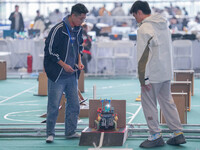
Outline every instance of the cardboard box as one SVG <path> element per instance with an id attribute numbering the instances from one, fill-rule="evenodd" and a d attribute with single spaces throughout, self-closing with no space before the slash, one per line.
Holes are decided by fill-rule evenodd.
<path id="1" fill-rule="evenodd" d="M 110 26 L 108 27 L 102 27 L 100 31 L 101 35 L 103 33 L 111 33 L 112 31 L 112 27 Z"/>
<path id="2" fill-rule="evenodd" d="M 7 76 L 6 62 L 7 61 L 0 60 L 0 80 L 6 80 Z"/>
<path id="3" fill-rule="evenodd" d="M 174 93 L 183 93 L 181 92 L 187 93 L 187 94 L 186 98 L 187 97 L 186 101 L 187 103 L 187 108 L 189 112 L 191 109 L 191 82 L 189 81 L 172 81 L 171 84 L 171 92 Z"/>
<path id="4" fill-rule="evenodd" d="M 84 104 L 86 105 L 80 105 L 80 112 L 79 117 L 81 118 L 85 118 L 89 116 L 89 104 L 87 103 Z"/>
<path id="5" fill-rule="evenodd" d="M 66 99 L 64 94 L 63 94 L 61 99 L 59 109 L 59 113 L 57 119 L 57 121 L 55 122 L 60 123 L 64 123 L 65 121 L 65 107 Z"/>
<path id="6" fill-rule="evenodd" d="M 48 87 L 48 79 L 46 73 L 42 72 L 40 74 L 39 72 L 38 83 L 38 95 L 45 96 L 47 96 L 47 93 L 48 89 L 47 91 Z"/>
<path id="7" fill-rule="evenodd" d="M 82 94 L 84 91 L 84 70 L 81 70 L 80 76 L 78 82 L 78 88 Z"/>
<path id="8" fill-rule="evenodd" d="M 46 73 L 42 72 L 38 74 L 40 75 L 39 76 L 38 79 L 39 77 L 38 81 L 39 79 L 38 90 L 38 95 L 45 96 L 47 96 L 48 86 L 48 79 Z M 80 76 L 78 82 L 78 87 L 81 92 L 84 92 L 84 71 L 82 70 L 80 74 Z"/>
<path id="9" fill-rule="evenodd" d="M 124 142 L 125 143 L 128 136 L 128 128 L 119 128 L 118 131 L 105 131 L 103 132 L 99 131 L 95 131 L 94 129 L 87 127 L 81 132 L 80 142 L 79 140 L 79 146 L 94 146 L 94 142 L 97 146 L 123 146 Z M 117 150 L 117 149 L 107 148 L 101 148 L 98 150 Z M 128 149 L 123 149 L 125 150 L 127 150 Z M 121 149 L 119 149 L 119 150 L 123 150 Z"/>
<path id="10" fill-rule="evenodd" d="M 191 93 L 193 97 L 194 94 L 194 70 L 174 70 L 174 80 L 177 81 L 191 81 Z"/>
<path id="11" fill-rule="evenodd" d="M 65 104 L 67 100 L 66 99 L 64 93 L 63 96 L 62 96 L 60 104 L 58 117 L 56 122 L 59 123 L 64 123 L 65 121 Z M 79 117 L 81 118 L 88 117 L 89 115 L 89 105 L 87 102 L 86 105 L 80 105 L 80 110 Z"/>
<path id="12" fill-rule="evenodd" d="M 95 130 L 95 121 L 97 116 L 97 112 L 98 108 L 102 108 L 102 105 L 101 100 L 90 100 L 89 103 L 89 127 L 86 127 L 81 133 L 80 141 L 79 142 L 79 146 L 91 146 L 95 143 L 98 147 L 98 145 L 107 146 L 122 146 L 125 142 L 128 136 L 128 130 L 126 127 L 126 101 L 124 100 L 111 100 L 111 103 L 110 103 L 111 107 L 114 107 L 114 113 L 117 113 L 118 117 L 117 126 L 117 130 L 106 130 L 108 131 Z M 103 105 L 105 106 L 106 105 L 109 103 L 108 101 L 104 101 Z"/>
<path id="13" fill-rule="evenodd" d="M 175 103 L 179 114 L 180 120 L 182 124 L 187 124 L 187 93 L 172 93 L 172 95 L 174 102 Z M 162 111 L 160 111 L 160 123 L 164 123 L 162 124 L 166 123 L 166 122 L 163 115 Z"/>
<path id="14" fill-rule="evenodd" d="M 63 106 L 65 106 L 66 99 L 64 94 L 63 93 L 60 103 L 59 107 L 60 105 L 59 110 L 59 114 L 57 120 L 57 122 L 59 122 L 63 123 L 64 119 L 63 120 L 64 115 L 62 115 L 66 112 L 64 111 L 63 113 Z M 39 117 L 46 118 L 47 116 L 47 114 L 45 113 L 43 114 Z"/>

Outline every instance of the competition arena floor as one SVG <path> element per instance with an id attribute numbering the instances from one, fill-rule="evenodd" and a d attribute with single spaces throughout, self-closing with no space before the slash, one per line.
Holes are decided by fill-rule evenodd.
<path id="1" fill-rule="evenodd" d="M 0 81 L 0 150 L 70 150 L 86 150 L 93 147 L 89 146 L 79 146 L 79 139 L 70 140 L 66 140 L 63 136 L 56 136 L 53 144 L 46 144 L 44 136 L 38 136 L 46 133 L 42 131 L 45 127 L 45 124 L 41 125 L 40 123 L 45 119 L 40 117 L 42 114 L 46 113 L 47 97 L 35 96 L 33 95 L 37 93 L 38 87 L 37 75 L 33 77 L 26 79 L 25 78 L 19 79 L 13 78 L 9 78 L 6 80 Z M 103 77 L 99 78 L 89 77 L 85 77 L 85 92 L 81 94 L 86 98 L 91 99 L 93 98 L 93 86 L 96 85 L 96 97 L 104 99 L 111 99 L 126 100 L 126 123 L 142 124 L 146 124 L 144 117 L 141 105 L 141 103 L 134 100 L 140 95 L 140 88 L 138 79 L 133 77 L 125 78 L 126 77 L 114 78 L 109 78 Z M 197 125 L 197 127 L 189 126 L 184 126 L 184 129 L 200 130 L 200 79 L 195 79 L 194 90 L 194 96 L 192 96 L 191 107 L 191 111 L 187 113 L 188 125 Z M 168 150 L 174 149 L 193 150 L 200 150 L 200 139 L 187 139 L 187 143 L 181 146 L 176 147 L 167 145 L 167 144 L 163 147 L 155 148 L 151 149 Z M 17 134 L 16 135 L 21 133 L 7 133 L 5 129 L 14 129 L 16 128 L 20 129 L 29 128 L 33 128 L 42 129 L 41 132 L 34 133 L 35 137 L 23 137 L 23 135 L 20 137 L 10 137 L 5 135 Z M 123 148 L 131 148 L 134 150 L 139 150 L 139 144 L 147 138 L 131 138 L 129 137 L 123 146 L 117 147 L 107 147 L 110 148 L 114 148 L 118 149 Z M 88 118 L 80 118 L 78 127 L 79 131 L 88 125 L 79 125 L 81 124 L 88 124 Z M 185 136 L 200 136 L 200 133 L 186 133 Z M 64 125 L 57 125 L 56 127 L 60 128 L 64 128 Z M 59 132 L 58 135 L 64 134 L 64 132 Z M 169 133 L 163 133 L 163 135 L 169 135 Z M 26 132 L 22 134 L 29 134 L 29 131 Z M 145 125 L 140 128 L 147 128 Z M 164 125 L 162 128 L 166 128 Z M 143 134 L 141 133 L 135 133 L 138 134 Z M 163 138 L 166 140 L 168 138 Z"/>

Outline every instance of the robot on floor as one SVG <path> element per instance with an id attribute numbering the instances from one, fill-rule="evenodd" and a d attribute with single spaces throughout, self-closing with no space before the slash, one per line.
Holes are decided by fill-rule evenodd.
<path id="1" fill-rule="evenodd" d="M 114 107 L 111 107 L 111 100 L 104 99 L 106 100 L 101 100 L 102 106 L 103 107 L 99 107 L 97 111 L 97 119 L 95 121 L 96 129 L 99 130 L 117 130 L 117 123 L 118 117 L 116 113 L 114 113 Z M 106 106 L 105 104 L 104 106 L 104 102 L 107 102 Z"/>

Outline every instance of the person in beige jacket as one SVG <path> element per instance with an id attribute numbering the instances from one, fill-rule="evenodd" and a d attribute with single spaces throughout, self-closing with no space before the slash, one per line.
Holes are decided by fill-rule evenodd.
<path id="1" fill-rule="evenodd" d="M 169 129 L 175 133 L 166 143 L 172 145 L 177 145 L 186 143 L 185 138 L 182 131 L 182 128 L 176 106 L 171 95 L 172 64 L 172 52 L 171 35 L 167 24 L 167 20 L 159 14 L 155 14 L 151 15 L 151 11 L 149 5 L 146 1 L 136 1 L 132 6 L 130 12 L 134 16 L 136 20 L 139 24 L 139 28 L 137 32 L 137 48 L 138 70 L 139 79 L 141 86 L 141 101 L 143 110 L 147 123 L 149 130 L 150 135 L 148 139 L 141 143 L 140 147 L 153 147 L 164 146 L 165 143 L 160 132 L 158 117 L 157 100 L 159 103 Z"/>

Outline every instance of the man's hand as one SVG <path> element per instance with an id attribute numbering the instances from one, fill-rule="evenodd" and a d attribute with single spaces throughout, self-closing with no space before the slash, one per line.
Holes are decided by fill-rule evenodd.
<path id="1" fill-rule="evenodd" d="M 64 65 L 63 66 L 64 70 L 67 72 L 73 73 L 75 71 L 70 65 L 66 64 Z"/>
<path id="2" fill-rule="evenodd" d="M 84 68 L 84 65 L 81 63 L 78 64 L 78 69 L 81 70 L 85 69 Z"/>
<path id="3" fill-rule="evenodd" d="M 150 91 L 152 87 L 151 84 L 147 84 L 149 85 L 142 85 L 141 87 L 143 92 L 144 91 Z"/>
<path id="4" fill-rule="evenodd" d="M 65 63 L 61 60 L 59 60 L 58 63 L 59 65 L 63 67 L 63 68 L 66 72 L 73 73 L 75 70 L 69 65 Z"/>

